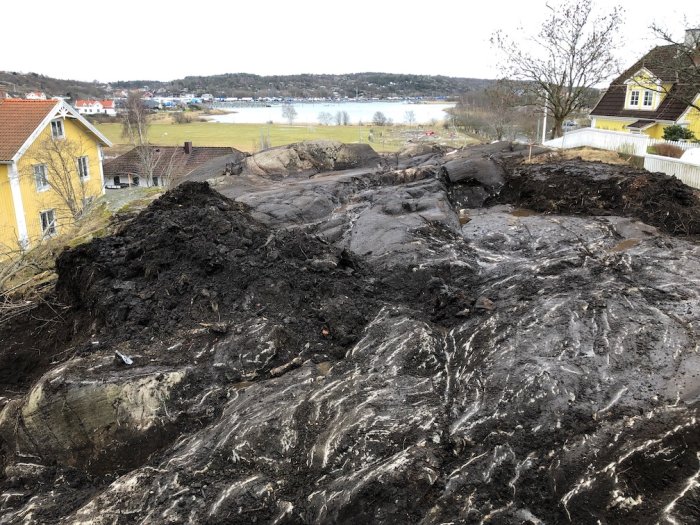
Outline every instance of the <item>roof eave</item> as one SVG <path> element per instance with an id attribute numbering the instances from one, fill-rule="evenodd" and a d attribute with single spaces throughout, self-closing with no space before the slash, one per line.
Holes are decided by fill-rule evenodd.
<path id="1" fill-rule="evenodd" d="M 22 156 L 36 139 L 43 130 L 54 117 L 58 109 L 61 105 L 61 101 L 56 101 L 56 104 L 51 109 L 40 123 L 29 136 L 16 152 L 11 159 L 12 162 L 18 162 Z"/>
<path id="2" fill-rule="evenodd" d="M 56 113 L 61 109 L 70 114 L 74 117 L 90 131 L 104 146 L 111 147 L 112 143 L 73 108 L 62 100 L 58 100 L 46 116 L 22 145 L 9 162 L 18 162 L 22 156 L 33 143 L 46 126 L 56 117 Z"/>

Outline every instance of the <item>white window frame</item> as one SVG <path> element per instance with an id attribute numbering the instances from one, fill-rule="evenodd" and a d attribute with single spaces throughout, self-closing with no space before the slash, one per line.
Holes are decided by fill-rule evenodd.
<path id="1" fill-rule="evenodd" d="M 89 160 L 89 156 L 79 156 L 76 160 L 79 179 L 82 181 L 86 181 L 90 179 Z"/>
<path id="2" fill-rule="evenodd" d="M 648 108 L 649 108 L 653 107 L 653 103 L 654 99 L 653 92 L 649 90 L 645 90 L 642 102 L 643 107 Z M 647 105 L 647 101 L 648 99 L 649 103 Z"/>
<path id="3" fill-rule="evenodd" d="M 55 209 L 49 209 L 40 211 L 39 215 L 40 227 L 42 234 L 43 238 L 50 237 L 56 235 L 57 231 L 57 225 Z M 47 219 L 47 227 L 44 226 L 44 215 Z M 49 221 L 49 217 L 48 213 L 52 215 L 50 223 Z"/>
<path id="4" fill-rule="evenodd" d="M 48 182 L 48 170 L 46 164 L 34 164 L 33 167 L 33 173 L 37 192 L 44 192 L 50 189 L 50 186 Z M 40 178 L 38 171 L 43 171 Z"/>
<path id="5" fill-rule="evenodd" d="M 65 132 L 64 123 L 62 119 L 55 119 L 51 121 L 51 135 L 53 139 L 61 139 L 65 138 Z"/>
<path id="6" fill-rule="evenodd" d="M 629 105 L 632 106 L 638 107 L 639 106 L 640 98 L 640 91 L 638 90 L 631 90 L 630 94 L 630 98 Z M 635 94 L 636 96 L 636 102 L 635 99 Z"/>

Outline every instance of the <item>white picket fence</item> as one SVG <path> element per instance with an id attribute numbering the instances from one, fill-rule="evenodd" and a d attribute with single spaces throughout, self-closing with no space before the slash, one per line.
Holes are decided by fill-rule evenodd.
<path id="1" fill-rule="evenodd" d="M 645 135 L 640 135 L 589 128 L 585 128 L 568 133 L 562 137 L 544 142 L 543 145 L 554 148 L 567 149 L 585 146 L 644 157 L 644 168 L 649 171 L 660 172 L 677 177 L 689 186 L 700 190 L 700 166 L 672 158 L 647 153 L 648 146 L 662 143 L 674 145 L 684 150 L 700 147 L 700 144 L 654 139 Z"/>
<path id="2" fill-rule="evenodd" d="M 672 141 L 668 141 L 661 139 L 655 139 L 642 134 L 637 135 L 632 133 L 610 131 L 591 128 L 584 128 L 567 133 L 562 137 L 544 142 L 545 146 L 564 149 L 586 146 L 639 156 L 647 155 L 647 147 L 662 143 L 674 145 L 684 150 L 700 146 L 695 143 Z"/>
<path id="3" fill-rule="evenodd" d="M 696 189 L 700 189 L 700 166 L 678 159 L 662 156 L 647 154 L 644 159 L 644 167 L 647 171 L 654 172 L 660 172 L 677 177 L 685 184 Z"/>

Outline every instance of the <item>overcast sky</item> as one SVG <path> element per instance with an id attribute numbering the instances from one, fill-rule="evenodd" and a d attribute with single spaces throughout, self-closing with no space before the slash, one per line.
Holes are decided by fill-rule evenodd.
<path id="1" fill-rule="evenodd" d="M 240 72 L 262 74 L 384 72 L 494 78 L 499 76 L 488 37 L 499 28 L 517 38 L 536 31 L 547 14 L 546 0 L 485 0 L 480 2 L 432 0 L 358 0 L 346 1 L 313 0 L 199 1 L 181 2 L 154 0 L 102 2 L 91 0 L 36 0 L 27 4 L 21 1 L 8 2 L 2 8 L 2 42 L 0 46 L 0 70 L 35 72 L 58 78 L 107 81 L 145 79 L 168 80 L 189 76 Z M 625 10 L 625 24 L 621 34 L 624 43 L 618 54 L 626 67 L 655 44 L 648 28 L 653 21 L 667 26 L 681 39 L 684 18 L 700 26 L 700 1 L 663 2 L 642 0 L 620 0 Z M 606 0 L 596 0 L 603 10 L 614 3 Z"/>

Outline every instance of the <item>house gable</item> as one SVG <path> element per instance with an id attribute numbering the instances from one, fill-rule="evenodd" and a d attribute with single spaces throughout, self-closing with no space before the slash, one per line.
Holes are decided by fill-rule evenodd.
<path id="1" fill-rule="evenodd" d="M 16 162 L 26 151 L 53 119 L 60 118 L 75 119 L 95 137 L 98 142 L 105 146 L 111 146 L 111 142 L 75 110 L 63 101 L 50 100 L 44 101 L 13 99 L 3 99 L 0 103 L 0 162 Z"/>
<path id="2" fill-rule="evenodd" d="M 640 120 L 652 121 L 661 125 L 669 125 L 677 122 L 688 109 L 688 105 L 682 101 L 695 97 L 700 87 L 678 83 L 674 66 L 678 48 L 674 45 L 655 47 L 612 82 L 591 112 L 593 119 L 629 119 L 629 123 Z"/>

